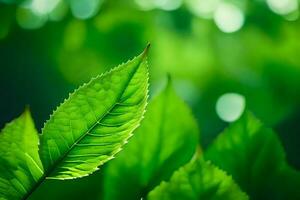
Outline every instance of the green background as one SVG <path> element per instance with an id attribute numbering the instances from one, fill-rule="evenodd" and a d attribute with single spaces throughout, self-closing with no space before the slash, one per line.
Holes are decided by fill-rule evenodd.
<path id="1" fill-rule="evenodd" d="M 33 1 L 0 0 L 0 127 L 20 114 L 26 105 L 29 105 L 38 130 L 40 131 L 52 111 L 77 87 L 91 78 L 140 53 L 149 41 L 152 46 L 149 54 L 150 76 L 150 96 L 158 92 L 165 84 L 167 72 L 172 76 L 176 91 L 190 106 L 201 130 L 201 142 L 204 150 L 212 141 L 228 124 L 221 119 L 216 111 L 216 103 L 219 97 L 226 93 L 237 93 L 244 96 L 247 109 L 252 111 L 262 122 L 271 127 L 278 133 L 286 152 L 289 164 L 300 170 L 300 58 L 300 41 L 299 2 L 295 0 L 287 0 L 287 5 L 281 5 L 279 0 L 134 0 L 86 0 L 52 1 L 42 0 L 43 4 L 37 5 L 35 11 L 31 6 Z M 101 182 L 102 176 L 101 170 L 88 177 L 63 183 L 56 181 L 48 181 L 33 195 L 32 199 L 94 199 L 101 196 Z M 219 6 L 224 4 L 239 11 L 240 15 L 235 16 L 230 12 L 225 14 L 223 22 L 216 14 Z M 228 34 L 222 25 L 236 25 L 239 16 L 242 21 L 236 29 Z M 50 9 L 54 1 L 58 3 L 54 9 Z"/>

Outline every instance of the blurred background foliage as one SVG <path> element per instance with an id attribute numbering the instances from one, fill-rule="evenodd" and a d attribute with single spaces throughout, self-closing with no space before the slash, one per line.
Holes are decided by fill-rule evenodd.
<path id="1" fill-rule="evenodd" d="M 201 142 L 204 149 L 230 122 L 237 120 L 246 107 L 265 123 L 277 131 L 287 153 L 289 164 L 300 170 L 300 61 L 299 57 L 300 41 L 299 0 L 294 0 L 0 0 L 0 89 L 1 93 L 0 116 L 0 127 L 18 115 L 26 105 L 30 105 L 38 130 L 42 128 L 44 122 L 55 108 L 67 95 L 84 82 L 141 52 L 149 40 L 153 44 L 149 57 L 150 68 L 151 96 L 163 87 L 167 72 L 173 77 L 176 91 L 190 106 L 201 130 Z M 85 179 L 71 181 L 66 184 L 50 181 L 36 193 L 36 199 L 47 193 L 48 199 L 66 199 L 76 198 L 96 199 L 92 191 L 101 188 L 97 183 L 101 176 L 101 171 Z M 61 192 L 51 188 L 59 187 Z M 74 192 L 73 187 L 79 188 Z"/>

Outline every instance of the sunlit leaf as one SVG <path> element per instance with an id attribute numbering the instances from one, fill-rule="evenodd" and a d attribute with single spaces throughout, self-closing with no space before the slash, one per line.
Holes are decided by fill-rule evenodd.
<path id="1" fill-rule="evenodd" d="M 41 147 L 40 151 L 41 161 L 38 152 L 38 147 L 39 139 L 28 111 L 24 113 L 21 117 L 5 127 L 0 136 L 0 199 L 10 200 L 15 199 L 27 199 L 32 193 L 46 179 L 71 179 L 86 176 L 98 169 L 98 167 L 114 157 L 115 154 L 120 151 L 134 130 L 138 127 L 144 113 L 147 101 L 148 83 L 148 72 L 146 56 L 149 45 L 146 50 L 140 55 L 132 60 L 113 69 L 109 72 L 95 78 L 75 91 L 63 104 L 61 104 L 46 123 L 41 136 Z"/>
<path id="2" fill-rule="evenodd" d="M 206 159 L 210 160 L 215 164 L 232 175 L 234 179 L 240 186 L 244 190 L 254 199 L 273 199 L 300 199 L 300 173 L 294 170 L 287 164 L 283 148 L 277 136 L 272 130 L 265 127 L 250 113 L 246 113 L 241 119 L 234 123 L 220 135 L 208 149 L 205 154 Z"/>
<path id="3" fill-rule="evenodd" d="M 77 90 L 57 109 L 46 123 L 43 129 L 41 139 L 41 157 L 46 173 L 46 178 L 57 179 L 70 179 L 85 176 L 97 170 L 99 166 L 113 158 L 115 154 L 121 150 L 121 148 L 132 134 L 133 130 L 138 126 L 144 113 L 147 98 L 148 84 L 148 72 L 146 58 L 147 49 L 142 54 L 126 64 L 121 65 L 107 73 L 91 80 L 89 83 L 84 85 Z"/>
<path id="4" fill-rule="evenodd" d="M 156 97 L 150 102 L 143 122 L 130 142 L 120 154 L 119 157 L 112 161 L 105 172 L 104 189 L 104 199 L 109 200 L 134 199 L 140 199 L 146 196 L 148 192 L 163 180 L 168 180 L 174 171 L 188 162 L 192 157 L 195 151 L 198 141 L 198 128 L 189 108 L 185 104 L 175 93 L 170 81 L 166 88 Z"/>
<path id="5" fill-rule="evenodd" d="M 39 141 L 38 134 L 34 126 L 32 119 L 28 110 L 26 110 L 20 117 L 7 124 L 1 132 L 0 135 L 0 199 L 8 200 L 21 199 L 35 184 L 43 175 L 43 169 L 38 153 L 38 145 Z"/>
<path id="6" fill-rule="evenodd" d="M 201 159 L 197 159 L 192 161 L 185 166 L 181 168 L 172 175 L 171 179 L 167 182 L 163 182 L 157 187 L 152 191 L 149 194 L 147 199 L 150 200 L 247 200 L 248 198 L 246 194 L 240 190 L 240 188 L 234 183 L 233 179 L 224 172 L 213 165 L 209 162 L 205 162 L 205 161 Z"/>

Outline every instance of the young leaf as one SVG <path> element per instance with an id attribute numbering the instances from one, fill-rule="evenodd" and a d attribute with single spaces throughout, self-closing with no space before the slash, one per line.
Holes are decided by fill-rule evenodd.
<path id="1" fill-rule="evenodd" d="M 33 186 L 43 175 L 43 169 L 38 153 L 38 134 L 34 126 L 32 119 L 28 110 L 26 110 L 20 117 L 7 124 L 0 134 L 0 199 L 11 200 L 17 199 L 21 199 Z"/>
<path id="2" fill-rule="evenodd" d="M 206 162 L 201 159 L 197 159 L 192 161 L 174 173 L 169 182 L 163 182 L 152 191 L 149 194 L 147 199 L 150 200 L 247 200 L 248 198 L 246 194 L 242 192 L 238 186 L 234 182 L 230 176 L 229 176 L 223 171 L 214 166 L 210 162 Z"/>
<path id="3" fill-rule="evenodd" d="M 190 161 L 195 151 L 198 141 L 198 136 L 199 132 L 195 121 L 189 109 L 181 99 L 176 95 L 169 81 L 165 90 L 150 102 L 143 123 L 137 130 L 135 135 L 130 142 L 124 149 L 117 158 L 110 163 L 104 174 L 104 200 L 139 199 L 146 196 L 147 193 L 163 180 L 169 179 L 173 172 L 183 165 Z"/>
<path id="4" fill-rule="evenodd" d="M 121 150 L 121 148 L 132 134 L 133 130 L 138 127 L 144 113 L 147 101 L 148 81 L 148 72 L 146 58 L 148 47 L 143 53 L 129 62 L 121 65 L 107 73 L 91 80 L 89 83 L 84 85 L 77 90 L 57 109 L 46 123 L 42 131 L 40 156 L 46 172 L 44 177 L 54 179 L 71 179 L 86 176 L 98 169 L 99 166 L 113 158 L 115 154 Z"/>
<path id="5" fill-rule="evenodd" d="M 264 200 L 269 199 L 300 199 L 300 173 L 290 168 L 286 162 L 284 151 L 276 134 L 271 130 L 265 127 L 256 119 L 250 113 L 246 113 L 241 119 L 234 123 L 218 137 L 205 153 L 205 157 L 224 170 L 231 174 L 237 183 L 254 199 L 260 199 Z"/>

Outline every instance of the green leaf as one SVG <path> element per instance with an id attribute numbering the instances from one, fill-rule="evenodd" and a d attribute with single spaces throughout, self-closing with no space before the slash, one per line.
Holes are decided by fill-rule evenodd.
<path id="1" fill-rule="evenodd" d="M 0 136 L 0 199 L 10 200 L 19 199 L 27 199 L 36 188 L 46 179 L 71 179 L 86 176 L 98 169 L 98 167 L 114 157 L 115 154 L 120 151 L 122 147 L 132 135 L 132 132 L 138 127 L 144 113 L 147 102 L 148 82 L 148 71 L 146 57 L 149 45 L 142 54 L 125 64 L 120 65 L 109 72 L 91 80 L 89 83 L 84 85 L 77 90 L 60 106 L 57 109 L 46 123 L 40 138 L 41 142 L 40 151 L 38 151 L 38 147 L 39 139 L 28 110 L 21 117 L 5 127 Z"/>
<path id="2" fill-rule="evenodd" d="M 46 123 L 42 131 L 40 155 L 46 172 L 45 177 L 49 179 L 71 179 L 86 176 L 98 169 L 98 167 L 114 157 L 114 156 L 128 140 L 134 130 L 138 127 L 144 113 L 147 101 L 148 83 L 148 72 L 146 56 L 149 45 L 142 54 L 125 64 L 120 65 L 109 72 L 91 80 L 89 83 L 84 85 L 77 90 L 60 106 L 57 109 Z"/>
<path id="3" fill-rule="evenodd" d="M 38 150 L 38 134 L 34 126 L 32 119 L 28 110 L 26 110 L 20 117 L 7 124 L 0 134 L 0 199 L 10 200 L 17 199 L 21 199 L 35 184 L 43 175 L 43 168 L 39 157 Z"/>
<path id="4" fill-rule="evenodd" d="M 272 130 L 265 127 L 250 113 L 245 113 L 244 116 L 219 135 L 213 144 L 209 147 L 205 153 L 205 158 L 210 160 L 215 164 L 232 175 L 235 181 L 254 199 L 260 199 L 264 200 L 269 199 L 300 199 L 300 174 L 287 165 L 283 148 L 277 136 Z"/>
<path id="5" fill-rule="evenodd" d="M 248 198 L 246 194 L 242 192 L 238 186 L 234 182 L 230 176 L 226 175 L 226 173 L 213 165 L 209 162 L 205 162 L 205 161 L 201 159 L 197 159 L 192 161 L 174 173 L 169 182 L 163 182 L 152 191 L 149 194 L 147 199 L 150 200 L 247 200 Z"/>
<path id="6" fill-rule="evenodd" d="M 150 102 L 142 125 L 137 129 L 136 133 L 128 145 L 124 149 L 116 159 L 111 162 L 105 172 L 104 183 L 104 200 L 135 199 L 139 200 L 144 196 L 163 180 L 168 180 L 174 171 L 183 165 L 189 162 L 193 155 L 197 146 L 199 133 L 197 125 L 189 109 L 183 101 L 176 95 L 174 90 L 169 82 L 165 90 L 156 97 Z"/>

